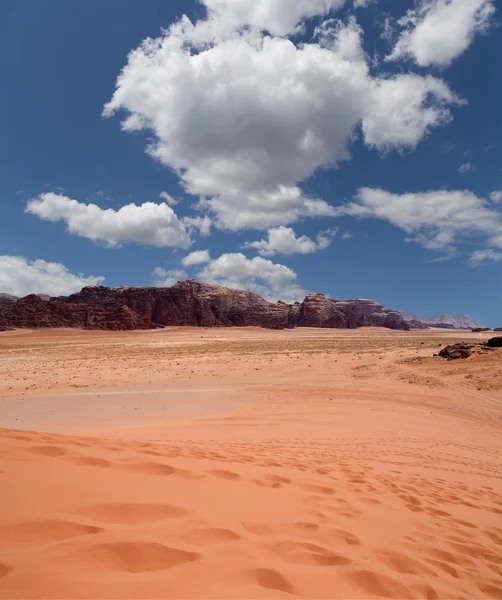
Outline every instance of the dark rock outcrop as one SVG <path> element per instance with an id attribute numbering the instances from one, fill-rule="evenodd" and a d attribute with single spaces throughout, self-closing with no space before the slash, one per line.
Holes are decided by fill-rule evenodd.
<path id="1" fill-rule="evenodd" d="M 457 343 L 455 344 L 449 345 L 442 349 L 438 354 L 439 357 L 449 360 L 464 359 L 470 357 L 472 353 L 472 349 L 474 346 L 470 344 Z"/>
<path id="2" fill-rule="evenodd" d="M 409 324 L 410 329 L 429 329 L 429 325 L 421 321 L 413 320 L 407 320 L 408 326 Z"/>
<path id="3" fill-rule="evenodd" d="M 322 294 L 309 294 L 301 305 L 297 326 L 335 328 L 354 328 L 366 326 L 373 326 L 386 327 L 392 329 L 410 329 L 404 321 L 400 312 L 386 309 L 380 304 L 372 300 L 360 299 L 341 301 L 329 299 Z"/>
<path id="4" fill-rule="evenodd" d="M 449 345 L 442 349 L 436 356 L 449 360 L 462 359 L 469 358 L 472 354 L 474 352 L 478 354 L 486 354 L 495 351 L 496 348 L 502 348 L 502 336 L 494 337 L 483 343 L 458 343 L 451 345 Z"/>
<path id="5" fill-rule="evenodd" d="M 37 295 L 33 294 L 17 300 L 7 315 L 11 327 L 28 328 L 47 327 L 51 328 L 62 327 L 74 327 L 86 329 L 121 330 L 144 329 L 155 328 L 154 324 L 146 320 L 122 303 L 114 305 L 104 305 L 76 304 L 68 302 L 63 302 L 59 299 L 45 300 Z"/>
<path id="6" fill-rule="evenodd" d="M 287 304 L 283 302 L 272 303 L 249 291 L 237 290 L 209 284 L 201 284 L 194 280 L 180 281 L 170 288 L 147 288 L 133 287 L 109 288 L 102 286 L 89 286 L 72 295 L 44 300 L 39 296 L 31 295 L 11 303 L 4 313 L 3 322 L 6 327 L 75 327 L 87 329 L 105 329 L 116 330 L 147 329 L 165 326 L 197 326 L 206 327 L 229 326 L 262 326 L 274 329 L 290 328 L 295 326 L 312 327 L 351 328 L 366 326 L 377 326 L 405 330 L 410 329 L 399 312 L 387 309 L 373 300 L 358 300 L 341 301 L 329 299 L 321 294 L 309 294 L 302 303 Z"/>
<path id="7" fill-rule="evenodd" d="M 0 293 L 0 331 L 12 329 L 14 327 L 10 324 L 10 320 L 8 314 L 18 299 L 18 297 L 8 294 Z"/>
<path id="8" fill-rule="evenodd" d="M 472 329 L 471 332 L 475 332 L 476 333 L 490 331 L 490 328 L 481 327 L 477 327 Z"/>

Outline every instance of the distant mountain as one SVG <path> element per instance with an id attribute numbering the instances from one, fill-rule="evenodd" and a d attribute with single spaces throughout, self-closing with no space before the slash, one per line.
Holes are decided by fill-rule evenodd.
<path id="1" fill-rule="evenodd" d="M 449 314 L 443 313 L 437 315 L 430 318 L 427 318 L 415 313 L 402 312 L 403 318 L 407 321 L 417 321 L 432 326 L 435 324 L 446 324 L 451 325 L 455 328 L 460 329 L 470 329 L 479 327 L 483 327 L 480 323 L 466 315 L 453 316 Z"/>
<path id="2" fill-rule="evenodd" d="M 406 321 L 415 321 L 423 323 L 427 323 L 427 319 L 421 315 L 416 313 L 412 313 L 406 312 L 403 311 L 401 314 Z"/>

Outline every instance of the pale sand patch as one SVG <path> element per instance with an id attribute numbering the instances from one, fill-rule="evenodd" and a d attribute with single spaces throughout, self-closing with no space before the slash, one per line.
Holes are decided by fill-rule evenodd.
<path id="1" fill-rule="evenodd" d="M 487 335 L 442 331 L 404 333 L 370 328 L 356 331 L 302 329 L 276 332 L 257 329 L 171 329 L 161 331 L 118 333 L 63 330 L 0 334 L 0 573 L 1 598 L 498 598 L 502 597 L 502 349 L 467 361 L 445 362 L 430 358 L 440 347 L 455 340 L 486 339 Z"/>

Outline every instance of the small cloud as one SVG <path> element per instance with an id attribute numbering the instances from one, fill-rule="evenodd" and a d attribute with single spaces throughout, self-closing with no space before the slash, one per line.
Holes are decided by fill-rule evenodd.
<path id="1" fill-rule="evenodd" d="M 80 273 L 74 273 L 61 263 L 48 262 L 42 259 L 29 260 L 21 256 L 4 255 L 0 257 L 0 291 L 17 296 L 23 296 L 35 293 L 42 293 L 52 296 L 67 295 L 78 291 L 87 285 L 99 285 L 103 283 L 105 277 L 92 275 L 86 276 Z"/>
<path id="2" fill-rule="evenodd" d="M 117 209 L 104 209 L 93 203 L 86 204 L 62 195 L 57 195 L 51 192 L 41 194 L 36 198 L 28 201 L 24 212 L 54 223 L 60 221 L 66 222 L 68 233 L 89 239 L 95 242 L 103 242 L 109 247 L 118 247 L 123 243 L 129 242 L 158 247 L 175 247 L 188 249 L 192 242 L 185 226 L 171 207 L 164 203 L 160 204 L 146 202 L 141 205 L 129 204 Z"/>
<path id="3" fill-rule="evenodd" d="M 456 170 L 460 173 L 465 173 L 469 171 L 473 170 L 474 166 L 469 162 L 463 164 Z"/>
<path id="4" fill-rule="evenodd" d="M 450 260 L 455 256 L 455 252 L 452 252 L 444 256 L 438 257 L 437 257 L 426 262 L 433 263 L 438 263 L 445 262 Z"/>
<path id="5" fill-rule="evenodd" d="M 99 199 L 103 200 L 105 202 L 114 203 L 115 201 L 113 198 L 105 194 L 106 193 L 102 190 L 98 190 L 91 195 L 85 200 L 90 202 L 94 200 Z"/>
<path id="6" fill-rule="evenodd" d="M 484 263 L 491 262 L 497 262 L 502 261 L 502 252 L 491 249 L 487 249 L 483 250 L 478 250 L 474 252 L 471 256 L 468 263 L 472 266 L 478 266 Z"/>
<path id="7" fill-rule="evenodd" d="M 187 278 L 187 273 L 184 271 L 179 269 L 167 270 L 161 267 L 157 267 L 151 272 L 152 280 L 152 284 L 156 287 L 170 287 L 179 281 Z"/>
<path id="8" fill-rule="evenodd" d="M 183 258 L 181 262 L 182 262 L 183 266 L 188 267 L 201 264 L 208 263 L 211 259 L 210 254 L 208 250 L 202 250 L 200 251 L 195 251 L 189 254 Z"/>
<path id="9" fill-rule="evenodd" d="M 455 149 L 455 145 L 451 143 L 446 143 L 442 145 L 442 150 L 444 154 L 448 154 L 449 153 Z"/>
<path id="10" fill-rule="evenodd" d="M 180 202 L 174 198 L 169 194 L 168 193 L 164 191 L 160 193 L 159 197 L 163 199 L 168 205 L 173 206 L 177 205 Z"/>
<path id="11" fill-rule="evenodd" d="M 353 235 L 353 234 L 349 232 L 346 232 L 342 234 L 341 238 L 345 240 L 345 239 L 349 239 L 354 236 Z"/>
<path id="12" fill-rule="evenodd" d="M 487 145 L 484 149 L 485 152 L 488 152 L 492 150 L 496 147 L 495 144 L 489 144 L 491 145 Z"/>
<path id="13" fill-rule="evenodd" d="M 489 197 L 491 201 L 495 203 L 502 202 L 502 190 L 498 190 L 490 193 Z"/>
<path id="14" fill-rule="evenodd" d="M 464 149 L 463 155 L 466 156 L 470 155 L 472 153 L 472 149 L 466 149 L 465 151 Z"/>
<path id="15" fill-rule="evenodd" d="M 331 244 L 332 238 L 336 235 L 338 227 L 332 228 L 318 233 L 315 241 L 304 235 L 298 237 L 292 228 L 283 226 L 279 226 L 268 230 L 268 234 L 267 238 L 262 240 L 243 243 L 242 248 L 256 248 L 261 256 L 272 256 L 276 254 L 283 254 L 287 255 L 298 254 L 310 254 L 327 248 Z"/>

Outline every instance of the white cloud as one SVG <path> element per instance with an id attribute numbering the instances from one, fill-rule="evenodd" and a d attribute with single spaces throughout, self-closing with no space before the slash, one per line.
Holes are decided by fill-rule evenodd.
<path id="1" fill-rule="evenodd" d="M 344 232 L 341 237 L 341 238 L 345 240 L 350 238 L 353 237 L 352 233 L 348 232 Z"/>
<path id="2" fill-rule="evenodd" d="M 46 294 L 52 296 L 67 295 L 77 292 L 85 286 L 100 284 L 104 281 L 104 277 L 98 276 L 85 276 L 81 274 L 76 275 L 67 269 L 64 265 L 39 259 L 31 261 L 19 256 L 0 256 L 0 292 L 20 296 L 24 296 L 34 293 Z"/>
<path id="3" fill-rule="evenodd" d="M 498 190 L 490 193 L 489 197 L 491 201 L 495 203 L 502 202 L 502 190 Z"/>
<path id="4" fill-rule="evenodd" d="M 444 67 L 448 66 L 454 59 L 464 53 L 471 43 L 476 33 L 486 31 L 495 12 L 495 8 L 492 0 L 421 0 L 416 9 L 408 11 L 407 15 L 398 21 L 403 30 L 392 52 L 386 60 L 398 60 L 404 57 L 410 57 L 419 65 L 423 67 L 434 65 Z"/>
<path id="5" fill-rule="evenodd" d="M 218 259 L 211 260 L 198 274 L 198 278 L 203 282 L 217 284 L 236 289 L 245 289 L 258 294 L 272 301 L 282 300 L 286 302 L 292 302 L 298 300 L 303 300 L 307 292 L 296 283 L 297 275 L 293 270 L 281 264 L 276 264 L 269 260 L 259 257 L 248 259 L 242 253 L 222 254 Z"/>
<path id="6" fill-rule="evenodd" d="M 362 47 L 362 32 L 354 20 L 345 25 L 330 19 L 315 30 L 315 42 L 296 45 L 289 39 L 262 35 L 255 30 L 235 31 L 235 23 L 246 21 L 259 27 L 268 23 L 274 32 L 291 27 L 300 14 L 307 15 L 333 3 L 292 0 L 249 2 L 245 0 L 216 2 L 210 4 L 211 19 L 193 24 L 185 16 L 156 39 L 148 39 L 130 54 L 127 63 L 118 79 L 115 93 L 104 109 L 105 117 L 124 110 L 123 131 L 147 130 L 154 134 L 154 141 L 147 149 L 150 155 L 176 172 L 187 192 L 202 197 L 198 208 L 214 213 L 217 227 L 234 230 L 263 229 L 290 224 L 302 217 L 332 216 L 335 209 L 324 201 L 306 196 L 297 185 L 322 167 L 331 167 L 350 158 L 350 144 L 361 125 L 364 143 L 380 151 L 415 147 L 431 128 L 446 124 L 450 118 L 449 106 L 460 101 L 441 79 L 407 74 L 384 78 L 372 76 L 367 58 Z M 275 26 L 270 14 L 278 15 L 290 23 Z M 278 10 L 287 5 L 290 11 Z"/>
<path id="7" fill-rule="evenodd" d="M 168 205 L 173 206 L 177 205 L 180 202 L 166 192 L 165 191 L 160 193 L 159 197 L 165 200 L 165 201 Z"/>
<path id="8" fill-rule="evenodd" d="M 134 242 L 151 246 L 188 248 L 192 243 L 184 225 L 179 219 L 171 207 L 164 203 L 158 204 L 148 202 L 139 206 L 131 204 L 122 207 L 118 210 L 101 208 L 94 204 L 84 204 L 65 196 L 52 193 L 43 193 L 36 199 L 31 200 L 27 203 L 26 212 L 52 222 L 62 221 L 66 222 L 69 233 L 104 243 L 111 247 L 117 246 L 124 242 Z"/>
<path id="9" fill-rule="evenodd" d="M 170 287 L 179 281 L 187 278 L 187 273 L 184 271 L 179 269 L 167 270 L 161 267 L 157 267 L 151 272 L 152 279 L 152 283 L 154 287 Z"/>
<path id="10" fill-rule="evenodd" d="M 210 255 L 208 250 L 202 250 L 200 251 L 195 251 L 189 254 L 183 258 L 181 262 L 182 262 L 183 266 L 188 267 L 192 266 L 206 263 L 211 260 Z"/>
<path id="11" fill-rule="evenodd" d="M 354 0 L 354 5 L 356 8 L 361 7 L 366 7 L 375 0 Z"/>
<path id="12" fill-rule="evenodd" d="M 344 4 L 344 0 L 201 0 L 207 6 L 209 18 L 212 22 L 212 26 L 222 32 L 227 33 L 243 26 L 249 26 L 268 31 L 273 35 L 281 36 L 298 31 L 298 24 L 303 20 L 318 15 L 323 15 L 339 7 Z"/>
<path id="13" fill-rule="evenodd" d="M 473 169 L 473 167 L 472 163 L 468 162 L 463 164 L 456 170 L 460 173 L 465 173 Z"/>
<path id="14" fill-rule="evenodd" d="M 326 248 L 330 245 L 332 238 L 336 233 L 336 229 L 324 231 L 319 233 L 315 241 L 305 235 L 297 237 L 293 229 L 282 226 L 268 230 L 268 238 L 253 242 L 247 242 L 241 247 L 246 248 L 256 248 L 261 256 L 272 256 L 277 253 L 289 255 L 294 254 L 310 254 Z"/>
<path id="15" fill-rule="evenodd" d="M 408 240 L 415 241 L 429 249 L 454 252 L 456 242 L 469 237 L 484 238 L 489 246 L 502 247 L 502 212 L 495 210 L 490 203 L 467 190 L 447 191 L 443 190 L 414 193 L 394 194 L 384 190 L 363 187 L 358 190 L 354 200 L 340 209 L 340 214 L 383 219 L 401 228 L 410 236 Z"/>
<path id="16" fill-rule="evenodd" d="M 497 262 L 502 261 L 502 252 L 496 251 L 492 249 L 485 249 L 483 250 L 478 250 L 472 253 L 469 262 L 472 266 L 478 266 L 484 263 L 489 262 Z"/>
<path id="17" fill-rule="evenodd" d="M 210 235 L 211 227 L 213 223 L 212 219 L 209 216 L 205 215 L 204 216 L 188 217 L 184 217 L 181 219 L 183 223 L 189 231 L 198 230 L 200 235 L 203 237 L 206 237 Z"/>
<path id="18" fill-rule="evenodd" d="M 431 128 L 446 124 L 451 118 L 448 105 L 455 103 L 464 103 L 456 97 L 442 80 L 427 76 L 423 77 L 410 74 L 403 74 L 396 79 L 380 80 L 374 84 L 372 104 L 368 107 L 366 116 L 362 122 L 362 128 L 367 145 L 375 147 L 380 150 L 388 151 L 394 148 L 414 148 Z M 428 98 L 434 99 L 432 104 L 428 105 Z"/>
<path id="19" fill-rule="evenodd" d="M 283 224 L 290 224 L 302 217 L 336 216 L 336 209 L 322 200 L 309 198 L 296 186 L 285 187 L 281 185 L 275 191 L 267 192 L 248 193 L 245 197 L 236 192 L 226 193 L 200 202 L 200 208 L 207 208 L 217 215 L 217 223 L 219 227 L 235 231 L 243 229 L 266 229 Z"/>

